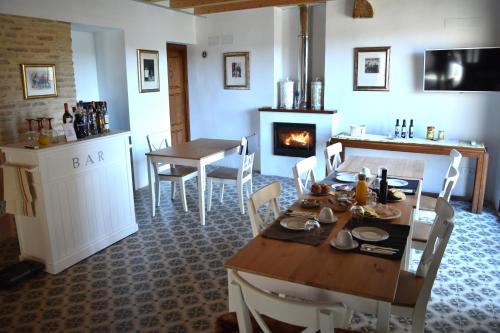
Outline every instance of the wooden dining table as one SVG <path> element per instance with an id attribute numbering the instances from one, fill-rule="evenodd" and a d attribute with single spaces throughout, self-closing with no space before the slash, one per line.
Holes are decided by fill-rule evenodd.
<path id="1" fill-rule="evenodd" d="M 391 304 L 395 299 L 400 270 L 404 266 L 411 241 L 411 230 L 408 237 L 405 253 L 400 259 L 377 257 L 359 253 L 337 250 L 329 244 L 352 218 L 351 212 L 335 212 L 338 220 L 326 240 L 317 246 L 313 246 L 291 241 L 278 240 L 259 235 L 252 240 L 225 263 L 226 270 L 236 270 L 251 283 L 263 289 L 305 299 L 320 301 L 339 301 L 356 310 L 377 315 L 377 332 L 387 332 L 389 328 L 389 320 L 391 309 Z M 401 210 L 401 216 L 396 219 L 373 222 L 375 227 L 377 223 L 386 223 L 411 226 L 413 219 L 414 204 L 410 202 L 395 202 L 388 205 Z M 229 288 L 229 310 L 234 311 L 239 296 L 231 293 L 232 288 Z M 295 202 L 289 209 L 293 211 L 311 211 L 311 208 L 302 208 Z M 328 196 L 318 198 L 322 207 L 329 206 Z M 354 162 L 348 160 L 341 170 L 347 171 Z M 420 177 L 423 173 L 423 167 L 411 176 Z M 363 167 L 369 166 L 368 160 L 363 160 Z M 398 176 L 410 176 L 406 172 Z M 232 283 L 228 273 L 228 285 Z M 383 163 L 387 168 L 391 168 L 389 164 Z"/>
<path id="2" fill-rule="evenodd" d="M 197 168 L 198 172 L 199 213 L 200 217 L 200 223 L 205 226 L 205 201 L 206 173 L 205 169 L 206 165 L 216 162 L 233 153 L 237 152 L 241 142 L 240 140 L 234 140 L 212 139 L 201 138 L 148 153 L 147 154 L 148 176 L 151 207 L 151 215 L 155 217 L 155 198 L 154 187 L 155 177 L 152 177 L 152 163 L 171 164 L 175 164 L 191 166 Z"/>

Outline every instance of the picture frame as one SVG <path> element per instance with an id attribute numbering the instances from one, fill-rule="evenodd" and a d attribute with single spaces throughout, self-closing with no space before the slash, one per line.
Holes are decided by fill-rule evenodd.
<path id="1" fill-rule="evenodd" d="M 382 47 L 374 47 L 354 48 L 354 79 L 353 90 L 358 91 L 389 91 L 389 78 L 390 56 L 390 47 L 386 46 Z"/>
<path id="2" fill-rule="evenodd" d="M 224 76 L 224 89 L 241 89 L 246 90 L 250 89 L 250 81 L 249 58 L 249 52 L 229 52 L 223 54 Z"/>
<path id="3" fill-rule="evenodd" d="M 153 50 L 137 49 L 138 72 L 139 88 L 139 93 L 156 92 L 160 91 L 160 84 L 159 61 L 159 51 Z"/>
<path id="4" fill-rule="evenodd" d="M 54 97 L 58 96 L 56 76 L 56 69 L 55 64 L 21 64 L 23 91 L 24 99 L 30 99 Z"/>

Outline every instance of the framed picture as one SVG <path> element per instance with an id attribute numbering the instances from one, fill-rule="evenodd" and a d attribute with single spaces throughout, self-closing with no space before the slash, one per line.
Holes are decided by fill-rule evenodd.
<path id="1" fill-rule="evenodd" d="M 370 47 L 368 48 L 355 48 L 354 61 L 354 83 L 353 90 L 370 91 L 389 91 L 389 74 L 390 52 L 390 47 Z"/>
<path id="2" fill-rule="evenodd" d="M 29 99 L 49 97 L 54 97 L 58 96 L 57 89 L 55 65 L 53 64 L 21 64 L 22 77 L 23 85 L 24 99 Z"/>
<path id="3" fill-rule="evenodd" d="M 138 49 L 137 51 L 138 67 L 139 89 L 139 93 L 150 92 L 158 92 L 160 89 L 159 66 L 159 51 Z"/>
<path id="4" fill-rule="evenodd" d="M 223 57 L 224 61 L 224 89 L 249 89 L 250 87 L 249 55 L 249 52 L 232 52 L 230 53 L 224 53 Z"/>

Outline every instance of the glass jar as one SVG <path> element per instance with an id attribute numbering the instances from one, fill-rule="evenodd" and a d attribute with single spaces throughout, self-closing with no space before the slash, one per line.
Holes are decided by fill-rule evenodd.
<path id="1" fill-rule="evenodd" d="M 434 140 L 435 127 L 433 126 L 428 126 L 427 129 L 426 139 L 430 140 Z"/>

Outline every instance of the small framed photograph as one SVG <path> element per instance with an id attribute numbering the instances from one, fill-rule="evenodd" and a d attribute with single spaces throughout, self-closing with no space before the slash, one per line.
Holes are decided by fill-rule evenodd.
<path id="1" fill-rule="evenodd" d="M 249 59 L 249 52 L 232 52 L 230 53 L 224 53 L 223 57 L 224 61 L 224 89 L 250 89 L 250 82 Z"/>
<path id="2" fill-rule="evenodd" d="M 23 85 L 24 99 L 29 99 L 50 97 L 54 97 L 58 96 L 57 89 L 55 64 L 21 64 L 22 77 Z"/>
<path id="3" fill-rule="evenodd" d="M 137 51 L 138 67 L 139 89 L 139 93 L 152 92 L 158 92 L 160 89 L 159 64 L 159 51 L 138 49 Z"/>
<path id="4" fill-rule="evenodd" d="M 390 47 L 370 47 L 368 48 L 355 48 L 354 61 L 354 84 L 353 89 L 363 91 L 389 91 L 389 75 L 390 53 Z"/>

